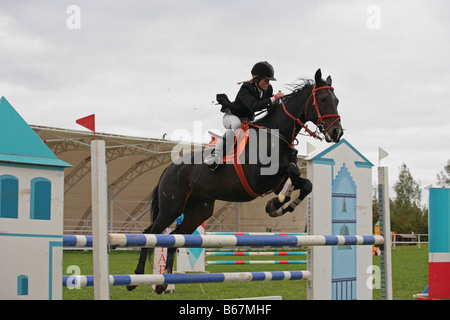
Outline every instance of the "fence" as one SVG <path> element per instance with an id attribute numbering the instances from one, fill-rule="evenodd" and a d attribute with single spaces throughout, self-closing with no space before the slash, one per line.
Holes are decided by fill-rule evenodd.
<path id="1" fill-rule="evenodd" d="M 421 248 L 421 244 L 428 244 L 428 234 L 401 234 L 393 232 L 392 235 L 392 248 L 395 249 L 397 245 L 403 246 L 406 245 L 418 245 L 418 249 L 419 249 Z"/>

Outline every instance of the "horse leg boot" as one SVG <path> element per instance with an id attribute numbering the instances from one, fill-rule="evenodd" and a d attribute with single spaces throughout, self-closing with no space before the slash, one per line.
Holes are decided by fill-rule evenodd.
<path id="1" fill-rule="evenodd" d="M 235 134 L 233 129 L 227 129 L 224 135 L 214 150 L 203 162 L 205 164 L 214 172 L 222 161 L 224 156 L 230 152 L 234 145 L 234 138 Z M 225 148 L 225 153 L 224 151 Z"/>
<path id="2" fill-rule="evenodd" d="M 290 196 L 294 188 L 294 187 L 290 178 L 288 178 L 284 185 L 283 189 L 280 192 L 277 197 L 275 197 L 268 201 L 265 208 L 266 213 L 268 213 L 271 217 L 275 217 L 280 216 L 280 208 L 292 198 Z"/>

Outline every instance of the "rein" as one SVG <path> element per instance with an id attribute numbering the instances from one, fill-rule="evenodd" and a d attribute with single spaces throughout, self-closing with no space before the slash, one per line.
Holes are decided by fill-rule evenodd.
<path id="1" fill-rule="evenodd" d="M 264 127 L 247 121 L 243 121 L 246 123 L 250 126 L 252 126 L 257 128 L 260 130 L 265 131 L 268 133 L 277 137 L 289 146 L 292 147 L 293 147 L 292 143 L 288 141 L 288 139 L 278 132 L 273 130 L 274 129 Z"/>
<path id="2" fill-rule="evenodd" d="M 322 132 L 327 132 L 330 127 L 340 119 L 340 116 L 337 114 L 321 115 L 318 104 L 315 92 L 324 89 L 334 90 L 333 86 L 327 86 L 316 88 L 315 84 L 312 91 L 312 92 L 307 101 L 306 100 L 306 105 L 304 109 L 305 119 L 306 117 L 306 111 L 308 107 L 311 97 L 313 97 L 313 105 L 315 109 L 318 116 L 318 119 L 316 123 L 317 128 L 323 128 L 319 130 Z M 291 144 L 296 140 L 295 135 L 296 137 L 296 124 L 298 124 L 312 137 L 321 141 L 325 138 L 318 136 L 317 131 L 313 132 L 308 128 L 306 124 L 302 122 L 299 118 L 294 117 L 286 108 L 285 104 L 283 102 L 283 109 L 286 115 L 295 121 L 294 126 L 293 133 L 291 139 Z M 324 120 L 322 120 L 326 118 L 337 118 L 324 130 Z"/>

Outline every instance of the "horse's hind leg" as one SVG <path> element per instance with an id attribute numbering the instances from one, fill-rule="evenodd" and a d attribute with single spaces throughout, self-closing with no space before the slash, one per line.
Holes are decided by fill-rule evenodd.
<path id="1" fill-rule="evenodd" d="M 135 274 L 143 274 L 145 271 L 145 266 L 147 254 L 149 256 L 149 260 L 153 250 L 153 248 L 142 248 L 140 252 L 140 255 L 138 264 L 135 270 Z M 146 229 L 145 229 L 143 233 L 146 234 L 150 234 L 151 232 L 151 226 Z"/>
<path id="2" fill-rule="evenodd" d="M 184 218 L 182 222 L 171 234 L 191 234 L 206 220 L 212 216 L 214 208 L 214 200 L 204 200 L 204 199 L 191 196 L 188 201 L 188 202 L 184 211 Z M 171 274 L 173 270 L 174 259 L 177 248 L 169 248 L 167 252 L 166 267 L 164 271 L 165 274 Z M 155 289 L 156 293 L 160 294 L 164 292 L 168 285 L 164 284 L 165 285 L 157 285 Z"/>
<path id="3" fill-rule="evenodd" d="M 144 234 L 159 234 L 163 232 L 175 219 L 171 220 L 161 219 L 158 222 L 158 218 L 151 226 L 144 230 Z M 150 261 L 154 248 L 141 248 L 140 253 L 138 264 L 135 270 L 135 274 L 145 274 L 145 267 L 147 254 Z M 130 291 L 134 290 L 137 286 L 133 285 L 128 285 L 126 290 Z"/>
<path id="4" fill-rule="evenodd" d="M 174 259 L 177 248 L 168 248 L 167 251 L 166 265 L 164 271 L 164 273 L 172 273 L 172 271 L 168 272 L 167 271 L 168 269 L 172 270 L 173 268 Z M 156 285 L 155 288 L 155 292 L 158 294 L 162 294 L 167 289 L 168 285 L 169 284 L 164 284 L 162 285 Z"/>
<path id="5" fill-rule="evenodd" d="M 140 253 L 138 264 L 134 272 L 136 274 L 144 274 L 145 272 L 145 265 L 147 256 L 148 254 L 149 260 L 150 260 L 152 253 L 154 249 L 152 248 L 141 248 Z M 149 234 L 153 232 L 151 230 L 153 225 L 144 230 L 143 234 Z M 127 290 L 130 291 L 134 290 L 137 286 L 133 285 L 127 285 Z"/>
<path id="6" fill-rule="evenodd" d="M 159 234 L 161 233 L 174 222 L 177 217 L 180 216 L 183 211 L 187 196 L 187 190 L 181 186 L 177 188 L 175 183 L 169 179 L 162 179 L 158 187 L 158 192 L 153 196 L 158 198 L 156 210 L 157 214 L 156 218 L 151 226 L 144 231 L 145 234 Z M 148 254 L 150 260 L 153 248 L 141 248 L 141 250 L 138 264 L 135 270 L 135 274 L 145 274 L 145 269 L 146 258 Z M 126 286 L 129 291 L 133 290 L 137 286 Z M 168 185 L 171 187 L 164 187 Z"/>

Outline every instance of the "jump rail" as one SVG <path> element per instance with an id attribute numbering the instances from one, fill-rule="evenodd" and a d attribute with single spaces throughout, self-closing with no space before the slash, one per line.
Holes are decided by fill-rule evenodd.
<path id="1" fill-rule="evenodd" d="M 277 264 L 307 264 L 307 260 L 248 260 L 242 261 L 205 261 L 206 265 L 245 265 L 256 264 L 260 265 Z"/>
<path id="2" fill-rule="evenodd" d="M 311 271 L 280 271 L 278 272 L 255 272 L 233 273 L 188 274 L 134 275 L 110 275 L 109 278 L 110 285 L 116 286 L 131 285 L 151 285 L 174 284 L 210 283 L 235 282 L 275 281 L 284 280 L 310 280 L 312 276 Z M 93 275 L 78 275 L 76 276 L 63 276 L 63 287 L 77 287 L 94 286 Z"/>
<path id="3" fill-rule="evenodd" d="M 200 247 L 204 248 L 243 247 L 297 247 L 318 246 L 341 245 L 374 245 L 383 244 L 384 240 L 382 236 L 376 235 L 320 235 L 298 236 L 269 236 L 265 235 L 261 236 L 233 235 L 182 235 L 174 234 L 170 235 L 138 234 L 116 234 L 112 233 L 108 235 L 111 248 L 122 247 L 163 247 L 168 248 L 179 247 L 196 248 Z M 92 236 L 66 235 L 62 237 L 64 247 L 92 247 Z"/>
<path id="4" fill-rule="evenodd" d="M 239 252 L 234 251 L 232 252 L 205 252 L 206 257 L 207 256 L 306 256 L 307 252 L 304 251 L 300 252 L 297 251 L 289 252 L 243 252 L 239 251 Z"/>
<path id="5" fill-rule="evenodd" d="M 205 235 L 265 235 L 282 236 L 295 235 L 293 236 L 302 235 L 307 235 L 307 233 L 287 233 L 279 232 L 275 233 L 269 232 L 205 232 Z"/>

